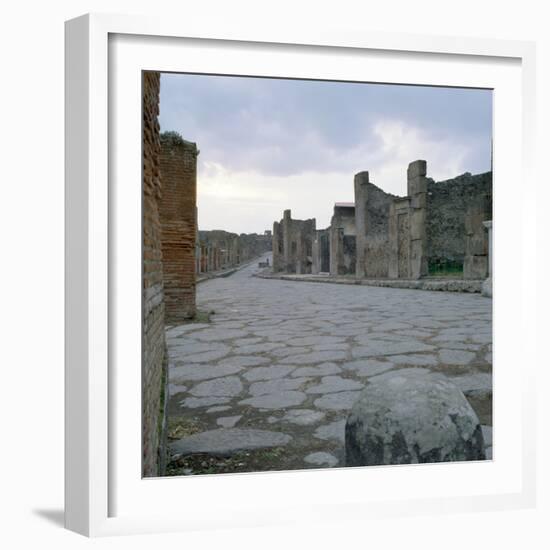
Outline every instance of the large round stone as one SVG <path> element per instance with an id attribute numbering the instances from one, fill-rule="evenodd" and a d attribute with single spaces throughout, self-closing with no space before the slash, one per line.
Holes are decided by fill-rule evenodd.
<path id="1" fill-rule="evenodd" d="M 359 466 L 479 460 L 485 459 L 484 443 L 479 420 L 460 389 L 441 375 L 420 372 L 416 369 L 402 369 L 371 378 L 355 403 L 346 421 L 345 436 L 346 466 Z"/>

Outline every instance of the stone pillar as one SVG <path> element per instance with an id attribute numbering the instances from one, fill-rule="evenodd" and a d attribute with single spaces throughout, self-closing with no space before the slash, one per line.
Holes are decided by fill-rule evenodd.
<path id="1" fill-rule="evenodd" d="M 318 274 L 320 271 L 321 260 L 320 255 L 320 235 L 318 231 L 315 231 L 312 244 L 312 274 Z"/>
<path id="2" fill-rule="evenodd" d="M 492 240 L 492 220 L 483 222 L 484 227 L 488 230 L 488 278 L 483 282 L 482 287 L 482 295 L 488 297 L 492 297 L 492 247 L 493 249 Z"/>
<path id="3" fill-rule="evenodd" d="M 280 225 L 276 220 L 273 224 L 272 239 L 272 268 L 273 272 L 277 272 L 281 270 L 281 264 L 283 260 L 280 253 L 281 239 L 280 232 Z"/>
<path id="4" fill-rule="evenodd" d="M 388 257 L 388 278 L 398 278 L 398 233 L 397 216 L 395 200 L 390 206 L 389 212 L 388 241 L 389 252 Z"/>
<path id="5" fill-rule="evenodd" d="M 364 171 L 355 175 L 354 180 L 355 208 L 356 242 L 356 267 L 355 272 L 357 278 L 364 278 L 366 269 L 365 264 L 368 260 L 366 257 L 366 237 L 368 229 L 367 208 L 367 192 L 369 180 L 369 171 Z"/>
<path id="6" fill-rule="evenodd" d="M 283 236 L 282 234 L 283 242 L 283 255 L 284 271 L 291 274 L 294 270 L 294 266 L 292 265 L 291 252 L 291 210 L 285 210 L 283 215 L 283 219 L 282 223 L 283 227 Z"/>
<path id="7" fill-rule="evenodd" d="M 487 205 L 487 201 L 480 201 L 468 208 L 464 219 L 465 237 L 465 251 L 463 265 L 463 277 L 466 279 L 485 279 L 488 275 L 488 236 L 484 227 L 485 221 L 491 214 L 491 210 Z"/>
<path id="8" fill-rule="evenodd" d="M 411 247 L 410 216 L 412 211 L 410 205 L 411 201 L 409 197 L 396 198 L 390 206 L 388 228 L 388 241 L 389 251 L 388 278 L 409 278 L 411 275 Z"/>
<path id="9" fill-rule="evenodd" d="M 196 274 L 200 273 L 201 269 L 201 247 L 199 243 L 197 243 L 195 248 L 196 256 Z"/>
<path id="10" fill-rule="evenodd" d="M 296 249 L 295 266 L 295 270 L 296 274 L 301 274 L 305 272 L 304 267 L 305 248 L 304 229 L 304 224 L 300 224 L 296 238 Z"/>
<path id="11" fill-rule="evenodd" d="M 343 264 L 343 246 L 344 228 L 336 227 L 331 225 L 330 230 L 330 276 L 336 276 L 341 274 L 341 267 Z"/>
<path id="12" fill-rule="evenodd" d="M 407 183 L 408 193 L 410 200 L 410 214 L 409 218 L 410 228 L 410 277 L 414 279 L 418 279 L 428 274 L 427 249 L 426 218 L 427 182 L 426 174 L 427 170 L 426 160 L 419 160 L 410 163 L 407 172 Z"/>

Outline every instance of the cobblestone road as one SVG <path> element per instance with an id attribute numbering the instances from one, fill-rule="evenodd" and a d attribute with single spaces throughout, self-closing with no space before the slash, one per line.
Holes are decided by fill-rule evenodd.
<path id="1" fill-rule="evenodd" d="M 253 277 L 257 262 L 228 277 L 210 280 L 198 285 L 198 306 L 201 311 L 215 311 L 211 323 L 193 323 L 166 328 L 169 357 L 169 413 L 171 424 L 183 421 L 185 437 L 171 442 L 171 454 L 205 453 L 219 456 L 265 448 L 276 448 L 279 452 L 269 455 L 270 470 L 343 466 L 343 446 L 345 418 L 357 396 L 370 377 L 404 368 L 445 373 L 461 388 L 480 417 L 488 450 L 491 457 L 492 394 L 491 371 L 491 301 L 479 295 L 269 280 Z M 191 467 L 183 473 L 197 473 Z"/>

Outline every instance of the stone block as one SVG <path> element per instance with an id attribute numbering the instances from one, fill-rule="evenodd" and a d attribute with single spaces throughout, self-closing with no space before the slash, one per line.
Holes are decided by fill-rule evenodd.
<path id="1" fill-rule="evenodd" d="M 407 172 L 407 178 L 410 179 L 419 177 L 426 176 L 427 172 L 427 162 L 424 160 L 416 160 L 418 161 L 411 162 L 408 167 Z"/>
<path id="2" fill-rule="evenodd" d="M 345 466 L 359 466 L 480 460 L 485 460 L 485 447 L 479 419 L 459 388 L 442 376 L 423 372 L 409 372 L 405 370 L 390 372 L 371 378 L 368 385 L 354 404 L 346 422 L 345 435 Z"/>

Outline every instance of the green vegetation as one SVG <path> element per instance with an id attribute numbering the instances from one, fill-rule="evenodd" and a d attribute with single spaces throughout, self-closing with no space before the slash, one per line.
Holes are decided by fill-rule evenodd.
<path id="1" fill-rule="evenodd" d="M 461 262 L 442 259 L 438 259 L 430 262 L 428 268 L 429 276 L 444 277 L 450 277 L 461 278 L 463 274 L 463 263 Z"/>
<path id="2" fill-rule="evenodd" d="M 186 142 L 178 132 L 174 131 L 165 131 L 160 134 L 161 143 L 168 143 L 171 145 L 184 145 Z"/>
<path id="3" fill-rule="evenodd" d="M 213 456 L 208 454 L 194 454 L 183 457 L 168 464 L 166 475 L 173 476 L 182 475 L 211 474 L 268 471 L 291 469 L 293 468 L 288 462 L 290 457 L 286 457 L 284 448 L 276 447 L 274 448 L 251 451 L 242 451 L 230 456 L 222 457 Z"/>

